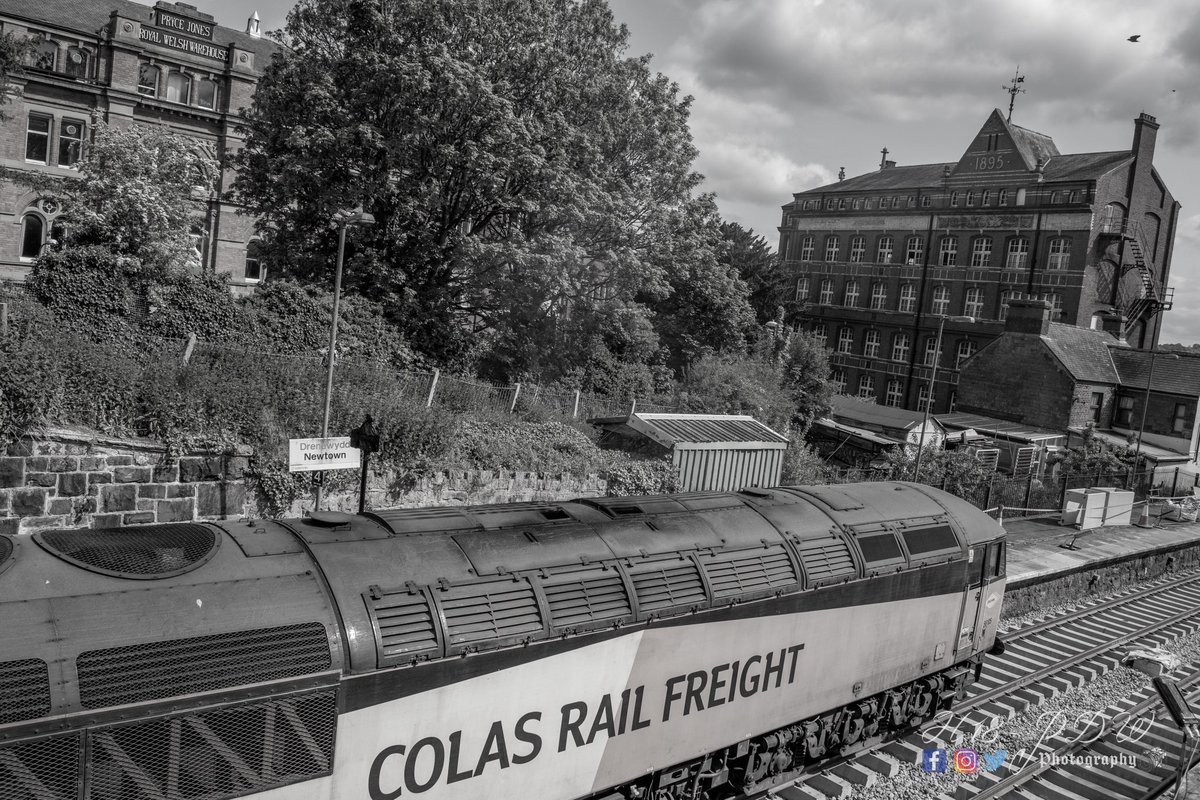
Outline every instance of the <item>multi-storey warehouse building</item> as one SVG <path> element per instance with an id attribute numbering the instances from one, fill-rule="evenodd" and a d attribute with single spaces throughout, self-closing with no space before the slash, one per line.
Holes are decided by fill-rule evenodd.
<path id="1" fill-rule="evenodd" d="M 1170 307 L 1169 266 L 1179 207 L 1152 164 L 1158 122 L 1146 113 L 1137 118 L 1130 150 L 1063 155 L 1050 137 L 1012 124 L 996 109 L 957 162 L 902 167 L 884 158 L 878 171 L 799 193 L 783 209 L 779 252 L 795 286 L 793 319 L 825 340 L 832 353 L 833 378 L 842 391 L 892 406 L 920 409 L 927 400 L 934 364 L 933 412 L 952 409 L 959 364 L 1003 331 L 1008 301 L 1024 296 L 1050 301 L 1055 322 L 1112 330 L 1136 347 L 1150 348 L 1157 342 L 1161 311 Z"/>
<path id="2" fill-rule="evenodd" d="M 253 219 L 240 214 L 224 195 L 233 177 L 226 156 L 240 147 L 239 111 L 250 105 L 258 78 L 279 46 L 259 35 L 257 14 L 250 18 L 244 31 L 223 27 L 193 5 L 160 1 L 152 7 L 124 0 L 5 0 L 0 6 L 2 31 L 34 40 L 31 61 L 10 78 L 18 92 L 2 109 L 6 118 L 0 122 L 0 164 L 7 170 L 0 182 L 0 279 L 22 280 L 54 234 L 56 220 L 63 211 L 58 201 L 33 189 L 26 178 L 37 175 L 70 177 L 87 146 L 95 117 L 115 126 L 140 125 L 160 127 L 189 136 L 198 149 L 219 160 L 225 169 L 209 202 L 205 221 L 192 229 L 196 260 L 205 269 L 230 274 L 233 286 L 247 292 L 262 277 L 253 242 Z"/>

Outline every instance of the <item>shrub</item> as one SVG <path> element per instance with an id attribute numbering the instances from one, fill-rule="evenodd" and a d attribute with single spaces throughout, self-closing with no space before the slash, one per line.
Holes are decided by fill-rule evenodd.
<path id="1" fill-rule="evenodd" d="M 679 485 L 678 469 L 668 460 L 664 459 L 628 460 L 615 466 L 608 471 L 608 481 L 606 493 L 609 496 L 628 496 L 672 493 L 678 491 Z"/>

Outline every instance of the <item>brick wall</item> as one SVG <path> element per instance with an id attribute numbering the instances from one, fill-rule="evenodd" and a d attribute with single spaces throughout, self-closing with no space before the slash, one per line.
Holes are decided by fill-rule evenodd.
<path id="1" fill-rule="evenodd" d="M 1016 419 L 1026 424 L 1054 430 L 1066 429 L 1075 409 L 1075 383 L 1042 343 L 1038 336 L 1010 334 L 994 341 L 964 365 L 959 376 L 957 401 L 958 409 L 1006 419 Z M 1081 412 L 1090 413 L 1086 403 L 1090 398 L 1090 386 Z"/>
<path id="2" fill-rule="evenodd" d="M 21 441 L 0 458 L 0 534 L 17 534 L 45 528 L 112 527 L 127 525 L 261 516 L 260 506 L 252 478 L 248 477 L 249 453 L 229 455 L 208 453 L 189 454 L 169 463 L 162 446 L 150 440 L 104 438 L 80 429 L 53 429 L 39 438 Z M 605 494 L 606 482 L 594 474 L 585 477 L 527 472 L 457 471 L 438 472 L 413 482 L 399 483 L 393 473 L 369 473 L 368 508 L 406 507 L 560 500 Z M 356 472 L 332 486 L 323 503 L 323 508 L 354 512 L 359 507 Z M 296 501 L 285 516 L 299 517 L 312 508 L 313 497 L 306 496 Z"/>

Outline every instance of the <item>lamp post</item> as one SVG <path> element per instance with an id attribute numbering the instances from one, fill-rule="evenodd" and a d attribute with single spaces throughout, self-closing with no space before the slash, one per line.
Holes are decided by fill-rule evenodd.
<path id="1" fill-rule="evenodd" d="M 1150 364 L 1146 389 L 1144 394 L 1143 405 L 1135 450 L 1134 467 L 1135 472 L 1140 471 L 1140 452 L 1150 396 L 1156 358 L 1159 354 L 1156 350 L 1150 350 Z M 1162 356 L 1175 361 L 1179 358 L 1178 354 L 1172 353 L 1166 353 Z"/>
<path id="2" fill-rule="evenodd" d="M 952 316 L 940 315 L 935 347 L 934 359 L 928 383 L 928 398 L 924 406 L 924 411 L 913 481 L 919 481 L 929 417 L 934 398 L 934 389 L 938 365 L 940 358 L 944 325 L 947 320 L 954 322 L 974 323 L 976 318 L 969 316 Z"/>
<path id="3" fill-rule="evenodd" d="M 328 364 L 324 400 L 322 431 L 321 438 L 328 438 L 328 434 L 332 396 L 336 341 L 340 306 L 340 292 L 343 269 L 344 253 L 347 228 L 352 225 L 373 225 L 375 221 L 374 217 L 360 206 L 354 209 L 340 211 L 333 217 L 338 225 L 338 247 L 337 251 L 332 315 L 328 353 Z M 316 487 L 314 510 L 319 511 L 321 506 L 324 476 L 322 472 Z"/>

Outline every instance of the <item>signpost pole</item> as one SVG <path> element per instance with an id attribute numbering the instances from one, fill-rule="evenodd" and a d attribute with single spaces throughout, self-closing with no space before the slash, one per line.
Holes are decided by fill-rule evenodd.
<path id="1" fill-rule="evenodd" d="M 334 287 L 332 318 L 330 330 L 330 341 L 327 355 L 328 363 L 324 402 L 322 429 L 321 438 L 328 438 L 328 433 L 331 407 L 336 341 L 340 301 L 340 290 L 342 275 L 347 223 L 344 219 L 339 223 L 338 242 Z M 323 474 L 316 484 L 314 510 L 319 512 L 322 502 Z"/>

